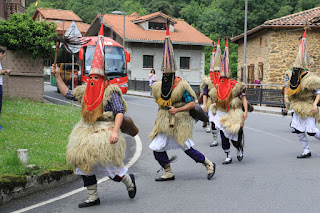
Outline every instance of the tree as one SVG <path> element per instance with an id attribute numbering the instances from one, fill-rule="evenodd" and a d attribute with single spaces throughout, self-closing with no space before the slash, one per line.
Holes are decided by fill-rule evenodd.
<path id="1" fill-rule="evenodd" d="M 18 14 L 14 13 L 16 14 L 11 15 L 10 20 L 4 21 L 6 20 L 0 20 L 0 45 L 5 46 L 10 50 L 14 50 L 19 54 L 26 54 L 31 55 L 32 58 L 48 58 L 53 53 L 53 49 L 54 41 L 57 35 L 56 32 L 56 27 L 55 23 L 51 22 L 34 22 L 31 17 L 26 14 Z"/>

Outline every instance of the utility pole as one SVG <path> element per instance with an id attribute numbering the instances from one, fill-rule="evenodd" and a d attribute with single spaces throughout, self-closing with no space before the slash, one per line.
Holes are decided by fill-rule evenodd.
<path id="1" fill-rule="evenodd" d="M 245 0 L 245 15 L 244 32 L 244 69 L 242 70 L 243 74 L 243 79 L 242 79 L 245 84 L 246 82 L 246 77 L 247 69 L 246 58 L 246 54 L 247 38 L 247 12 L 248 4 L 248 0 Z"/>

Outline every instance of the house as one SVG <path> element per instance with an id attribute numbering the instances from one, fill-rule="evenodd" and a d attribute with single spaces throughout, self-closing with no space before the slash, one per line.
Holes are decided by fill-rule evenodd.
<path id="1" fill-rule="evenodd" d="M 255 79 L 260 80 L 261 84 L 274 85 L 283 85 L 284 83 L 285 71 L 291 68 L 295 60 L 299 44 L 299 39 L 303 34 L 306 23 L 310 29 L 307 33 L 307 44 L 308 50 L 314 62 L 308 69 L 318 75 L 320 75 L 320 42 L 319 44 L 320 36 L 320 6 L 312 9 L 286 16 L 264 22 L 263 24 L 252 29 L 247 32 L 247 55 L 246 62 L 248 69 L 246 76 L 248 80 L 245 82 L 253 83 Z M 242 77 L 242 72 L 244 64 L 244 33 L 231 39 L 232 42 L 238 43 L 238 79 Z"/>
<path id="2" fill-rule="evenodd" d="M 87 31 L 90 25 L 83 22 L 83 20 L 72 11 L 68 10 L 55 9 L 47 8 L 37 8 L 32 18 L 35 21 L 51 21 L 56 22 L 57 26 L 57 29 L 56 29 L 58 36 L 62 36 L 67 30 L 73 21 L 75 22 L 82 35 L 84 35 Z"/>
<path id="3" fill-rule="evenodd" d="M 7 20 L 9 19 L 11 14 L 16 13 L 22 14 L 26 12 L 26 0 L 0 0 L 0 20 Z"/>
<path id="4" fill-rule="evenodd" d="M 174 48 L 174 54 L 178 69 L 176 75 L 187 81 L 192 85 L 200 85 L 201 77 L 204 73 L 205 63 L 205 55 L 204 46 L 212 46 L 212 40 L 191 26 L 182 19 L 174 19 L 161 12 L 157 12 L 144 16 L 140 16 L 136 13 L 128 15 L 103 14 L 104 35 L 111 38 L 121 44 L 125 43 L 125 49 L 131 53 L 131 61 L 128 66 L 129 79 L 148 80 L 148 74 L 153 67 L 157 73 L 158 80 L 162 78 L 161 66 L 163 57 L 163 45 L 166 33 L 166 25 L 168 20 L 171 38 Z M 99 30 L 101 21 L 98 15 L 86 33 L 86 36 L 96 36 Z M 125 42 L 122 41 L 124 37 Z"/>

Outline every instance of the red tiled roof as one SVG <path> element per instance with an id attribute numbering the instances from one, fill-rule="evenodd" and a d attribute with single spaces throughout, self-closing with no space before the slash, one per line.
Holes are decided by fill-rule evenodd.
<path id="1" fill-rule="evenodd" d="M 161 42 L 165 39 L 166 31 L 164 30 L 145 30 L 138 24 L 132 22 L 142 18 L 145 20 L 152 17 L 157 15 L 151 14 L 146 16 L 141 17 L 131 16 L 126 16 L 125 21 L 125 39 L 127 40 L 143 42 Z M 187 23 L 182 19 L 175 19 L 176 24 L 174 26 L 174 32 L 170 32 L 171 38 L 173 43 L 201 45 L 212 45 L 212 40 L 203 34 Z M 104 20 L 107 25 L 111 26 L 111 27 L 122 39 L 123 33 L 123 15 L 108 14 L 104 14 Z M 172 20 L 174 20 L 169 17 L 162 13 L 164 15 Z"/>
<path id="2" fill-rule="evenodd" d="M 83 20 L 72 11 L 68 10 L 55 9 L 47 8 L 37 8 L 37 9 L 33 16 L 33 21 L 38 13 L 39 13 L 47 20 L 65 20 L 79 22 L 83 22 Z"/>
<path id="3" fill-rule="evenodd" d="M 312 9 L 293 14 L 279 18 L 267 21 L 260 25 L 248 31 L 247 30 L 247 35 L 250 35 L 255 33 L 263 29 L 267 28 L 280 27 L 284 28 L 293 27 L 295 28 L 304 27 L 307 22 L 309 27 L 320 27 L 320 23 L 317 23 L 317 18 L 320 17 L 320 7 L 317 7 Z M 239 35 L 231 39 L 232 42 L 236 42 L 244 37 L 244 33 Z"/>
<path id="4" fill-rule="evenodd" d="M 133 12 L 131 15 L 131 16 L 135 16 L 140 17 L 138 13 L 137 12 Z"/>
<path id="5" fill-rule="evenodd" d="M 171 22 L 176 23 L 175 20 L 165 14 L 160 11 L 158 12 L 157 12 L 143 16 L 138 18 L 139 19 L 134 20 L 135 24 L 136 23 L 148 20 L 149 19 L 157 17 L 157 16 L 161 16 L 165 18 L 170 20 Z"/>
<path id="6" fill-rule="evenodd" d="M 71 24 L 73 22 L 71 21 L 65 21 L 63 27 L 63 23 L 55 23 L 57 24 L 57 28 L 56 30 L 58 35 L 62 35 L 64 30 L 65 33 Z M 82 35 L 84 35 L 87 31 L 89 29 L 90 25 L 82 22 L 75 22 Z"/>

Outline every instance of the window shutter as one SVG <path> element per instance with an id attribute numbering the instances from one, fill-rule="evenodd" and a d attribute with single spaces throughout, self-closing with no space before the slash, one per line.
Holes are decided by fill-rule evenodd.
<path id="1" fill-rule="evenodd" d="M 250 64 L 248 68 L 248 75 L 249 73 L 248 78 L 248 82 L 249 84 L 253 84 L 254 82 L 254 64 Z M 250 88 L 252 87 L 251 85 Z"/>
<path id="2" fill-rule="evenodd" d="M 263 65 L 265 65 L 261 62 L 259 62 L 258 65 L 258 79 L 260 82 L 263 81 Z"/>

